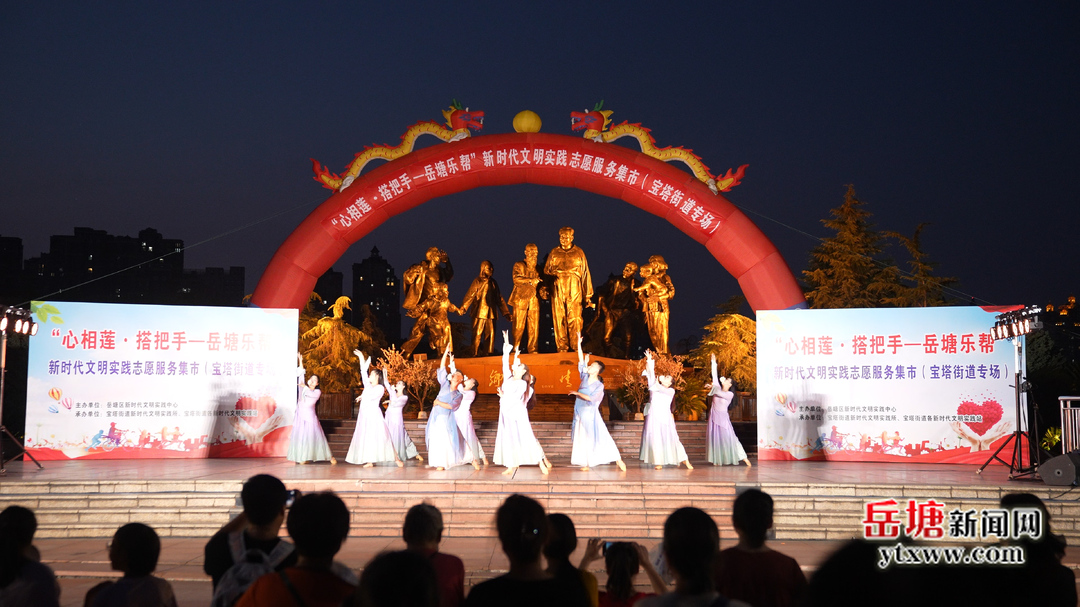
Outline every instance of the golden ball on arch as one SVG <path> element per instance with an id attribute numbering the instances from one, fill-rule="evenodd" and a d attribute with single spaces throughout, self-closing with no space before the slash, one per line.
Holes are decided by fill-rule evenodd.
<path id="1" fill-rule="evenodd" d="M 525 110 L 518 113 L 513 120 L 513 127 L 516 133 L 534 133 L 539 132 L 542 124 L 541 120 L 538 114 L 530 110 Z"/>

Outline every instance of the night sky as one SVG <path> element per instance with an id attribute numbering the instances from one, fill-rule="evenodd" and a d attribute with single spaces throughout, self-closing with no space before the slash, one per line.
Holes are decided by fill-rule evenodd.
<path id="1" fill-rule="evenodd" d="M 956 297 L 985 304 L 1060 302 L 1077 291 L 1080 182 L 1080 4 L 1073 2 L 850 2 L 554 3 L 518 9 L 519 3 L 214 2 L 6 3 L 0 12 L 0 235 L 22 237 L 27 257 L 48 250 L 48 236 L 83 226 L 131 236 L 147 226 L 195 247 L 185 252 L 187 267 L 246 265 L 249 293 L 282 240 L 330 193 L 312 180 L 310 157 L 338 172 L 368 143 L 396 143 L 409 124 L 439 119 L 452 98 L 486 113 L 484 134 L 510 132 L 513 115 L 529 108 L 543 117 L 543 132 L 570 134 L 569 113 L 604 101 L 616 124 L 626 119 L 651 128 L 658 144 L 691 147 L 715 173 L 749 163 L 744 183 L 727 194 L 775 243 L 798 276 L 817 237 L 829 235 L 820 223 L 853 183 L 878 227 L 910 234 L 919 222 L 930 222 L 922 243 L 941 274 L 960 278 Z M 510 289 L 510 267 L 530 240 L 544 253 L 558 244 L 558 227 L 573 225 L 599 286 L 609 273 L 659 252 L 666 257 L 675 284 L 671 341 L 696 333 L 719 304 L 738 292 L 737 283 L 705 250 L 670 224 L 618 200 L 568 189 L 524 185 L 479 189 L 429 202 L 387 222 L 352 247 L 336 265 L 350 289 L 350 266 L 376 246 L 400 274 L 433 244 L 448 250 L 457 272 L 450 295 L 459 301 L 483 259 L 490 259 L 506 295 Z"/>

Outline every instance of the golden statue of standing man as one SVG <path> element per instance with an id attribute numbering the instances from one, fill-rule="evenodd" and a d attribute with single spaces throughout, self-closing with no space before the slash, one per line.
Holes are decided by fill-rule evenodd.
<path id="1" fill-rule="evenodd" d="M 514 264 L 512 269 L 513 289 L 508 302 L 513 311 L 513 344 L 515 348 L 520 348 L 523 332 L 528 329 L 527 352 L 531 354 L 537 353 L 538 349 L 539 304 L 538 293 L 538 286 L 542 281 L 536 267 L 538 256 L 538 248 L 536 244 L 530 243 L 525 246 L 525 259 Z"/>
<path id="2" fill-rule="evenodd" d="M 573 244 L 574 230 L 570 227 L 562 227 L 559 232 L 560 246 L 553 249 L 548 256 L 544 272 L 554 278 L 554 291 L 552 295 L 552 312 L 556 345 L 558 352 L 570 352 L 570 338 L 576 338 L 583 330 L 582 305 L 592 308 L 593 285 L 585 254 L 580 248 Z"/>
<path id="3" fill-rule="evenodd" d="M 493 355 L 495 314 L 498 310 L 507 320 L 511 319 L 507 303 L 502 296 L 497 283 L 493 277 L 493 266 L 490 261 L 485 260 L 481 262 L 480 273 L 473 281 L 459 309 L 460 314 L 469 313 L 473 320 L 473 356 L 480 356 L 482 343 L 486 340 L 486 355 Z"/>
<path id="4" fill-rule="evenodd" d="M 453 311 L 457 308 L 444 305 L 447 300 L 447 284 L 453 275 L 453 269 L 447 254 L 436 247 L 432 247 L 427 250 L 425 260 L 406 269 L 403 275 L 403 287 L 405 291 L 405 300 L 402 305 L 408 316 L 416 318 L 416 322 L 407 340 L 402 347 L 402 355 L 409 357 L 426 332 L 428 336 L 430 347 L 436 352 L 443 352 L 450 339 L 450 326 L 446 314 L 446 307 Z"/>

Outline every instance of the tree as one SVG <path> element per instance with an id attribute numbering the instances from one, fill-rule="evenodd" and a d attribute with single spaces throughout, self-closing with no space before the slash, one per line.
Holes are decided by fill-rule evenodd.
<path id="1" fill-rule="evenodd" d="M 724 305 L 720 306 L 721 312 L 711 318 L 705 328 L 706 334 L 691 356 L 696 366 L 702 369 L 709 369 L 711 356 L 715 354 L 717 359 L 718 374 L 732 378 L 740 391 L 756 392 L 756 322 L 751 319 L 736 312 L 743 301 L 742 296 L 735 296 Z"/>
<path id="2" fill-rule="evenodd" d="M 803 272 L 808 289 L 806 297 L 812 308 L 838 308 L 877 307 L 881 302 L 882 294 L 892 292 L 891 284 L 895 284 L 895 274 L 883 270 L 876 257 L 881 253 L 880 235 L 871 229 L 873 225 L 869 221 L 871 214 L 863 208 L 863 202 L 858 199 L 853 185 L 849 185 L 842 205 L 830 211 L 831 219 L 822 220 L 824 226 L 835 232 L 834 236 L 825 239 L 811 251 L 809 269 Z"/>
<path id="3" fill-rule="evenodd" d="M 919 223 L 912 236 L 908 237 L 893 231 L 884 231 L 884 236 L 897 241 L 907 251 L 911 258 L 908 264 L 910 272 L 900 277 L 898 268 L 892 268 L 897 276 L 897 286 L 894 293 L 883 298 L 883 303 L 898 307 L 926 307 L 948 305 L 944 295 L 944 288 L 958 282 L 957 278 L 933 276 L 933 270 L 937 264 L 927 261 L 928 255 L 922 251 L 920 239 L 922 230 L 930 223 Z"/>
<path id="4" fill-rule="evenodd" d="M 705 397 L 708 390 L 701 378 L 692 373 L 686 373 L 685 363 L 687 356 L 654 353 L 656 377 L 669 374 L 672 378 L 672 386 L 676 391 L 674 401 L 676 413 L 687 414 L 694 412 L 703 412 L 706 408 Z M 620 402 L 627 403 L 635 407 L 635 412 L 643 412 L 643 405 L 650 399 L 647 381 L 643 374 L 646 366 L 645 359 L 628 361 L 621 374 L 622 386 L 617 390 L 616 395 Z"/>
<path id="5" fill-rule="evenodd" d="M 406 387 L 406 391 L 419 405 L 419 411 L 424 412 L 424 402 L 436 395 L 438 386 L 436 369 L 429 361 L 409 360 L 404 357 L 400 350 L 393 346 L 389 348 L 383 348 L 380 366 L 391 382 L 403 381 Z"/>
<path id="6" fill-rule="evenodd" d="M 323 317 L 323 312 L 315 307 L 322 302 L 321 297 L 317 292 L 312 292 L 304 308 L 299 312 L 298 325 L 298 351 L 303 352 L 309 349 L 312 338 L 305 339 L 303 336 L 311 331 L 318 323 L 319 319 Z"/>
<path id="7" fill-rule="evenodd" d="M 344 310 L 349 308 L 350 298 L 342 296 L 338 298 L 331 308 L 333 317 L 319 319 L 313 327 L 301 335 L 301 344 L 307 346 L 302 351 L 305 368 L 312 374 L 318 375 L 320 379 L 320 387 L 326 392 L 344 392 L 361 383 L 358 363 L 353 352 L 357 348 L 366 351 L 372 351 L 373 347 L 370 337 L 355 327 L 345 322 L 343 318 Z"/>

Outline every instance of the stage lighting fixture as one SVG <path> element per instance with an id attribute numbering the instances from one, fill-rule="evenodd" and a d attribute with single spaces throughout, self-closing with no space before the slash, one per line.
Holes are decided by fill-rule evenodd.
<path id="1" fill-rule="evenodd" d="M 991 336 L 996 340 L 1010 339 L 1024 335 L 1043 328 L 1043 324 L 1039 319 L 1039 314 L 1043 311 L 1037 306 L 1029 306 L 1022 309 L 1003 313 L 996 317 L 994 326 L 991 330 Z"/>
<path id="2" fill-rule="evenodd" d="M 1030 384 L 1021 377 L 1022 342 L 1018 338 L 1043 327 L 1038 315 L 1043 311 L 1037 306 L 1029 306 L 1020 309 L 1002 313 L 995 318 L 995 324 L 990 330 L 991 337 L 996 341 L 1008 339 L 1012 341 L 1015 352 L 1014 375 L 1015 418 L 1017 425 L 1012 433 L 976 472 L 980 473 L 994 460 L 1010 467 L 1009 479 L 1013 480 L 1031 475 L 1038 475 L 1041 456 L 1037 444 L 1038 431 L 1037 416 L 1031 409 L 1032 401 L 1028 402 L 1028 431 L 1020 430 L 1020 423 L 1022 410 L 1021 395 Z M 998 455 L 1009 443 L 1013 443 L 1013 453 L 1010 461 L 1004 460 Z M 1029 451 L 1026 466 L 1024 460 L 1024 451 Z M 1027 450 L 1023 447 L 1026 440 Z M 1030 440 L 1033 436 L 1037 440 Z"/>
<path id="3" fill-rule="evenodd" d="M 37 331 L 37 323 L 33 322 L 30 310 L 17 307 L 0 307 L 0 362 L 0 435 L 6 435 L 15 446 L 15 452 L 9 455 L 4 454 L 4 440 L 0 436 L 0 476 L 6 474 L 6 463 L 21 453 L 30 458 L 41 469 L 41 465 L 31 454 L 26 451 L 21 442 L 13 436 L 3 424 L 3 416 L 6 370 L 6 360 L 7 340 L 10 326 L 12 333 L 34 335 Z"/>

